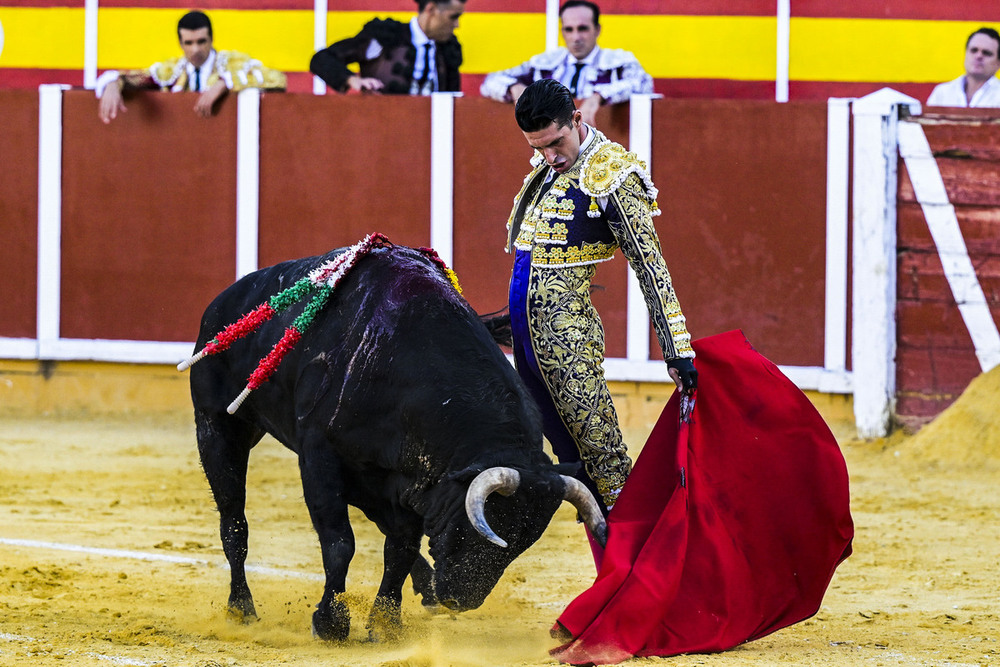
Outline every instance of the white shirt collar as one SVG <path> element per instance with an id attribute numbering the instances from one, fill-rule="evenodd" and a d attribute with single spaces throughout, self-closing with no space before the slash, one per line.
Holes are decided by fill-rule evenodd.
<path id="1" fill-rule="evenodd" d="M 577 63 L 583 63 L 589 66 L 594 64 L 597 58 L 598 53 L 601 49 L 597 44 L 587 56 L 581 60 L 579 60 L 572 55 L 568 50 L 566 59 L 567 67 L 571 67 Z"/>
<path id="2" fill-rule="evenodd" d="M 409 23 L 411 31 L 412 43 L 419 51 L 421 47 L 429 42 L 433 45 L 433 41 L 429 39 L 420 27 L 418 22 L 417 17 L 412 17 Z"/>
<path id="3" fill-rule="evenodd" d="M 214 69 L 216 58 L 216 50 L 212 49 L 202 66 L 198 68 L 200 75 L 200 84 L 202 89 L 206 88 L 207 81 L 208 77 Z M 185 66 L 189 81 L 194 75 L 195 66 L 188 60 Z"/>

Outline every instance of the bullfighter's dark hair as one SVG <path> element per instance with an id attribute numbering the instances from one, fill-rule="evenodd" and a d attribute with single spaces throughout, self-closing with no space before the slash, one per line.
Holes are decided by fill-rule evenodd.
<path id="1" fill-rule="evenodd" d="M 1000 48 L 1000 33 L 995 29 L 987 27 L 982 27 L 969 35 L 966 44 L 967 49 L 972 38 L 977 34 L 982 34 L 992 39 L 998 43 L 998 48 Z"/>
<path id="2" fill-rule="evenodd" d="M 213 37 L 212 25 L 208 16 L 203 12 L 194 10 L 187 13 L 178 21 L 177 30 L 179 40 L 180 38 L 180 29 L 191 30 L 198 30 L 207 27 L 209 39 Z"/>
<path id="3" fill-rule="evenodd" d="M 566 10 L 575 7 L 585 7 L 590 9 L 593 13 L 593 23 L 595 27 L 599 25 L 600 9 L 597 4 L 588 0 L 567 0 L 560 8 L 559 13 L 560 19 Z"/>
<path id="4" fill-rule="evenodd" d="M 571 93 L 565 86 L 555 79 L 542 79 L 529 84 L 522 93 L 515 106 L 515 120 L 523 132 L 535 132 L 545 129 L 555 121 L 559 127 L 570 126 L 576 109 Z"/>

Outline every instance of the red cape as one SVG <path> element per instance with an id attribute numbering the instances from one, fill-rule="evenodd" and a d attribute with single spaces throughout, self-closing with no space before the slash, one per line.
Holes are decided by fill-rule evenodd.
<path id="1" fill-rule="evenodd" d="M 571 641 L 551 651 L 560 661 L 575 664 L 609 664 L 637 656 L 659 656 L 724 650 L 815 615 L 837 565 L 850 554 L 853 535 L 846 465 L 836 440 L 806 396 L 769 361 L 754 350 L 741 332 L 735 331 L 695 341 L 699 386 L 689 421 L 681 422 L 679 395 L 673 395 L 646 443 L 609 518 L 609 538 L 596 582 L 569 605 L 553 630 L 571 633 Z"/>

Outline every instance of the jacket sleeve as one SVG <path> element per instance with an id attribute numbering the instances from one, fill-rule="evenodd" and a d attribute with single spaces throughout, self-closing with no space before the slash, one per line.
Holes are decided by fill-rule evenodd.
<path id="1" fill-rule="evenodd" d="M 328 47 L 315 53 L 310 62 L 310 72 L 319 77 L 331 88 L 340 92 L 346 92 L 348 78 L 354 74 L 346 66 L 351 63 L 359 63 L 365 59 L 365 55 L 373 38 L 367 32 L 367 25 L 358 35 L 333 43 Z"/>
<path id="2" fill-rule="evenodd" d="M 632 53 L 625 51 L 618 51 L 614 69 L 619 74 L 611 82 L 602 84 L 595 84 L 594 89 L 609 105 L 627 101 L 632 94 L 653 94 L 653 79 L 644 69 Z"/>
<path id="3" fill-rule="evenodd" d="M 511 68 L 488 74 L 481 85 L 480 90 L 480 95 L 502 102 L 509 103 L 513 101 L 509 93 L 509 88 L 516 83 L 527 85 L 533 81 L 534 68 L 530 60 Z"/>
<path id="4" fill-rule="evenodd" d="M 287 85 L 287 77 L 283 72 L 264 66 L 260 61 L 240 52 L 232 51 L 219 52 L 218 61 L 219 74 L 230 90 L 237 92 L 246 88 L 258 88 L 268 90 L 284 90 Z"/>
<path id="5" fill-rule="evenodd" d="M 666 362 L 678 358 L 693 358 L 695 354 L 691 346 L 691 337 L 686 328 L 686 321 L 673 288 L 671 277 L 661 251 L 660 245 L 652 219 L 657 210 L 640 177 L 632 172 L 609 197 L 606 212 L 610 227 L 635 273 L 649 310 L 650 317 Z"/>

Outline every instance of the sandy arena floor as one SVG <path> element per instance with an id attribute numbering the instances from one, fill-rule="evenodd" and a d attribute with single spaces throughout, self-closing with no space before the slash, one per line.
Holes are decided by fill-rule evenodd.
<path id="1" fill-rule="evenodd" d="M 548 665 L 549 626 L 569 601 L 590 584 L 594 573 L 583 535 L 569 508 L 560 511 L 541 540 L 509 569 L 483 608 L 457 616 L 425 613 L 413 596 L 404 599 L 405 640 L 392 646 L 367 643 L 363 623 L 380 575 L 381 535 L 357 513 L 354 518 L 358 549 L 348 582 L 355 625 L 347 643 L 329 646 L 310 637 L 310 614 L 321 593 L 319 550 L 304 507 L 294 457 L 273 441 L 264 441 L 252 455 L 248 516 L 251 522 L 250 561 L 259 568 L 249 576 L 261 620 L 245 626 L 227 620 L 224 609 L 228 584 L 212 501 L 198 462 L 191 424 L 166 421 L 93 419 L 6 419 L 0 419 L 0 665 L 246 667 L 267 665 L 421 667 L 444 665 Z M 982 376 L 960 402 L 917 436 L 869 442 L 842 441 L 852 480 L 852 505 L 857 531 L 854 556 L 841 565 L 819 613 L 810 620 L 722 654 L 632 660 L 629 665 L 1000 665 L 1000 461 L 999 374 Z"/>

